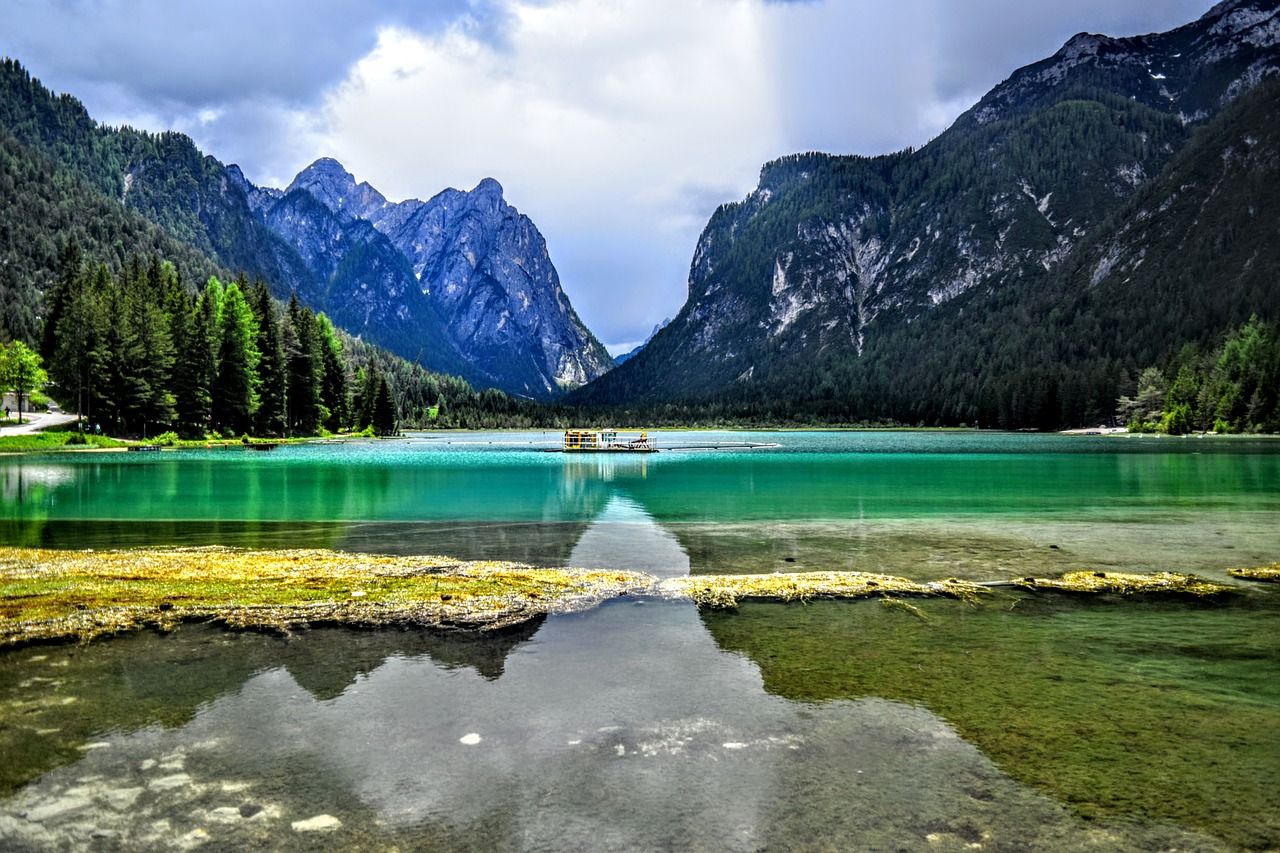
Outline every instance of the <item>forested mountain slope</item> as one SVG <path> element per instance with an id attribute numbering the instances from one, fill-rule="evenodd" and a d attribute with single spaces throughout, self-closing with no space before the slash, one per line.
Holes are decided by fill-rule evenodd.
<path id="1" fill-rule="evenodd" d="M 188 344 L 174 320 L 179 289 L 192 297 L 214 276 L 231 283 L 235 273 L 113 197 L 80 173 L 59 164 L 0 128 L 0 343 L 16 338 L 43 352 L 56 384 L 49 392 L 68 406 L 95 406 L 98 421 L 113 429 L 154 432 L 172 427 L 186 434 L 197 434 L 201 427 L 228 426 L 183 416 L 182 366 L 217 364 L 216 352 Z M 432 372 L 339 331 L 351 405 L 344 426 L 357 425 L 367 377 L 386 377 L 399 426 L 468 426 L 527 425 L 543 417 L 536 407 L 493 390 L 477 391 L 461 378 Z M 72 281 L 96 294 L 84 307 L 96 334 L 90 345 L 59 332 L 59 294 L 69 294 Z M 161 280 L 153 271 L 162 259 L 172 280 L 158 296 L 136 282 Z M 257 389 L 252 415 L 262 418 L 262 389 Z M 95 367 L 70 353 L 92 351 Z M 262 423 L 264 434 L 280 434 L 284 427 Z M 164 322 L 157 322 L 153 310 L 162 310 L 172 315 Z M 79 105 L 67 98 L 73 126 Z M 261 300 L 253 305 L 260 318 L 269 311 Z M 67 379 L 67 370 L 84 377 L 80 383 Z M 91 401 L 86 390 L 93 384 L 99 388 Z M 63 312 L 75 300 L 62 299 Z M 149 273 L 139 275 L 140 262 Z"/>
<path id="2" fill-rule="evenodd" d="M 449 282 L 469 295 L 465 300 L 443 298 L 450 290 L 419 279 L 422 260 L 409 250 L 422 236 L 384 233 L 372 222 L 336 207 L 315 181 L 298 181 L 285 192 L 255 188 L 234 165 L 229 167 L 201 153 L 185 134 L 154 133 L 98 125 L 75 98 L 51 93 L 14 60 L 0 61 L 0 131 L 54 169 L 78 182 L 79 208 L 95 206 L 101 216 L 116 216 L 102 201 L 133 211 L 220 266 L 264 279 L 278 299 L 295 294 L 312 309 L 326 312 L 346 331 L 432 369 L 459 374 L 479 384 L 546 399 L 598 375 L 612 365 L 602 347 L 578 320 L 562 291 L 537 228 L 498 197 L 493 219 L 477 231 L 470 216 L 436 242 L 439 256 L 473 258 L 480 242 L 489 250 L 466 278 Z M 5 285 L 15 322 L 30 325 L 39 312 L 39 292 L 49 266 L 32 265 L 7 270 L 15 283 Z M 426 208 L 438 200 L 391 205 L 369 187 L 384 218 L 407 205 Z"/>
<path id="3" fill-rule="evenodd" d="M 1275 0 L 1233 0 L 1171 33 L 1123 39 L 1081 34 L 1052 57 L 1016 72 L 925 148 L 870 158 L 804 153 L 765 165 L 758 189 L 742 202 L 721 206 L 703 232 L 691 265 L 688 301 L 676 319 L 633 359 L 570 397 L 588 405 L 689 407 L 747 417 L 786 417 L 1051 427 L 1107 417 L 1137 370 L 1175 352 L 1184 342 L 1214 340 L 1255 312 L 1271 317 L 1280 294 L 1276 261 L 1277 121 L 1280 21 Z"/>

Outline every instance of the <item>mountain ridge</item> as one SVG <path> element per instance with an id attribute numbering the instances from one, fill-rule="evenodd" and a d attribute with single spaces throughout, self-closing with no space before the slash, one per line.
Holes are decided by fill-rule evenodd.
<path id="1" fill-rule="evenodd" d="M 758 186 L 747 198 L 717 208 L 700 237 L 690 265 L 688 299 L 676 318 L 635 357 L 569 397 L 573 403 L 627 407 L 671 403 L 788 412 L 787 402 L 842 418 L 1019 426 L 1106 416 L 1148 341 L 1102 341 L 1092 344 L 1106 367 L 1054 417 L 995 416 L 985 400 L 1018 396 L 1023 371 L 1040 371 L 1044 384 L 1071 383 L 1030 348 L 1034 332 L 986 326 L 973 317 L 1002 314 L 1005 304 L 1038 305 L 1037 290 L 1051 287 L 1080 246 L 1092 241 L 1133 197 L 1153 182 L 1214 116 L 1279 73 L 1277 3 L 1236 0 L 1168 33 L 1119 39 L 1076 35 L 1052 56 L 1015 71 L 926 146 L 877 157 L 800 153 L 764 164 Z M 1029 347 L 1002 361 L 956 364 L 934 349 L 958 323 L 981 341 L 1006 333 Z M 1270 309 L 1253 291 L 1231 290 L 1241 299 L 1236 313 Z M 1120 269 L 1096 263 L 1082 287 L 1095 288 Z M 1247 239 L 1262 243 L 1270 232 L 1254 222 Z M 1266 164 L 1256 166 L 1263 188 L 1276 179 Z M 904 388 L 894 375 L 910 373 L 920 387 Z M 931 376 L 910 369 L 920 361 L 936 365 Z M 1203 316 L 1206 335 L 1219 318 Z M 1159 208 L 1147 216 L 1164 221 Z M 921 326 L 934 332 L 920 340 Z"/>
<path id="2" fill-rule="evenodd" d="M 383 236 L 410 266 L 414 280 L 440 319 L 445 335 L 478 372 L 513 392 L 540 399 L 555 397 L 563 390 L 583 384 L 613 367 L 605 349 L 580 320 L 562 290 L 544 239 L 532 220 L 506 201 L 501 183 L 487 176 L 469 191 L 446 188 L 425 201 L 413 198 L 394 203 L 367 182 L 359 182 L 338 160 L 324 156 L 300 171 L 282 194 L 262 190 L 252 203 L 277 235 L 294 241 L 303 255 L 313 254 L 292 220 L 278 210 L 293 193 L 306 193 L 330 211 L 344 230 L 365 222 Z M 407 289 L 400 283 L 385 286 L 399 297 Z M 331 254 L 341 248 L 333 241 L 319 249 Z"/>
<path id="3" fill-rule="evenodd" d="M 228 166 L 201 152 L 187 135 L 171 132 L 154 134 L 98 124 L 74 96 L 53 94 L 15 60 L 5 60 L 0 71 L 0 129 L 125 208 L 135 210 L 221 267 L 264 278 L 278 299 L 295 293 L 313 309 L 326 312 L 340 327 L 430 369 L 459 375 L 476 384 L 547 400 L 613 366 L 603 349 L 578 318 L 562 291 L 548 256 L 541 261 L 548 273 L 539 283 L 555 292 L 526 306 L 509 299 L 489 314 L 477 309 L 470 313 L 470 338 L 456 336 L 457 315 L 446 316 L 419 286 L 412 264 L 390 238 L 360 216 L 336 214 L 323 200 L 313 207 L 306 202 L 322 189 L 317 182 L 288 191 L 255 187 L 235 164 Z M 485 267 L 476 283 L 482 286 L 480 305 L 504 284 Z M 365 183 L 364 213 L 387 200 Z M 549 312 L 538 318 L 517 316 L 525 307 Z M 496 335 L 486 324 L 504 323 Z M 526 217 L 522 220 L 533 234 L 537 229 Z M 39 320 L 22 318 L 24 328 Z"/>

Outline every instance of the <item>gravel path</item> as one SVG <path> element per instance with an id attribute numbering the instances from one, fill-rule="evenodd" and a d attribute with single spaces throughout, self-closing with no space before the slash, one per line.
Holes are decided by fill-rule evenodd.
<path id="1" fill-rule="evenodd" d="M 76 414 L 62 413 L 41 413 L 23 412 L 23 424 L 0 427 L 0 435 L 7 436 L 32 434 L 47 428 L 74 422 L 77 418 Z"/>

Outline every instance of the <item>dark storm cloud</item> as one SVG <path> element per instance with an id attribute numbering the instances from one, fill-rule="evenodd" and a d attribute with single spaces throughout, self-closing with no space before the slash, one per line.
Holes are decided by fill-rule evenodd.
<path id="1" fill-rule="evenodd" d="M 982 93 L 1008 76 L 1015 69 L 1047 57 L 1077 32 L 1088 31 L 1123 36 L 1168 30 L 1195 19 L 1208 10 L 1211 0 L 1072 0 L 1068 2 L 1012 2 L 1008 0 L 967 0 L 963 3 L 947 2 L 939 5 L 941 53 L 936 84 L 943 99 L 974 92 Z"/>
<path id="2" fill-rule="evenodd" d="M 271 97 L 293 102 L 307 102 L 343 78 L 351 64 L 374 46 L 378 27 L 391 23 L 431 29 L 467 13 L 471 5 L 463 0 L 425 4 L 403 1 L 375 5 L 355 0 L 229 0 L 212 4 L 164 0 L 35 2 L 31 0 L 8 0 L 0 48 L 55 84 L 111 84 L 123 96 L 132 96 L 151 108 L 181 106 L 195 108 L 247 98 Z"/>
<path id="3" fill-rule="evenodd" d="M 778 59 L 789 143 L 793 148 L 874 154 L 926 142 L 982 95 L 1018 68 L 1050 56 L 1071 36 L 1084 30 L 1122 36 L 1170 29 L 1195 19 L 1210 7 L 1211 0 L 1074 0 L 1062 3 L 1021 0 L 899 0 L 893 4 L 809 2 L 774 6 L 775 18 L 788 21 L 772 44 Z"/>

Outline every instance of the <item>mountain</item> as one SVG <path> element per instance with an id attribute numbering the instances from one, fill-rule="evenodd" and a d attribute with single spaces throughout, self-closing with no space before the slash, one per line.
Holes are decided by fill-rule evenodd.
<path id="1" fill-rule="evenodd" d="M 433 370 L 461 375 L 475 383 L 545 400 L 597 376 L 612 364 L 604 350 L 579 321 L 561 290 L 542 237 L 530 220 L 505 203 L 496 182 L 485 181 L 471 194 L 448 190 L 429 201 L 392 204 L 366 184 L 359 185 L 334 161 L 318 161 L 284 191 L 254 187 L 237 166 L 227 166 L 201 152 L 183 133 L 156 134 L 99 125 L 73 96 L 53 94 L 14 60 L 0 61 L 0 141 L 43 163 L 45 171 L 75 182 L 86 207 L 98 209 L 99 217 L 120 218 L 102 204 L 138 214 L 186 249 L 167 246 L 166 258 L 196 253 L 213 266 L 263 278 L 280 299 L 295 293 L 311 308 L 327 313 L 341 328 Z M 39 323 L 41 283 L 53 265 L 28 264 L 0 269 L 0 310 L 27 334 Z M 63 208 L 50 213 L 52 233 L 59 230 L 58 217 L 83 219 Z M 95 244 L 93 219 L 85 219 L 81 231 Z M 46 234 L 40 255 L 53 258 L 53 240 Z M 424 265 L 433 265 L 431 275 L 419 280 Z M 381 225 L 364 217 L 379 212 Z M 415 235 L 410 220 L 426 229 Z"/>
<path id="2" fill-rule="evenodd" d="M 615 364 L 622 364 L 634 357 L 648 345 L 657 334 L 671 322 L 671 318 L 667 317 L 661 322 L 655 325 L 651 332 L 642 343 L 627 352 L 615 357 Z"/>
<path id="3" fill-rule="evenodd" d="M 251 203 L 274 232 L 297 249 L 310 265 L 332 266 L 353 243 L 350 239 L 329 240 L 314 231 L 315 216 L 300 216 L 292 211 L 300 194 L 330 213 L 330 229 L 363 229 L 374 234 L 362 243 L 397 252 L 414 287 L 438 314 L 450 343 L 465 356 L 469 369 L 507 391 L 546 400 L 601 375 L 613 365 L 606 351 L 579 319 L 562 290 L 544 239 L 532 221 L 505 200 L 500 183 L 487 177 L 469 192 L 447 189 L 425 201 L 391 202 L 366 182 L 358 183 L 337 161 L 323 157 L 298 174 L 283 195 L 266 191 L 250 194 Z M 389 289 L 399 295 L 407 290 L 404 277 Z M 377 301 L 388 288 L 376 289 L 372 298 Z"/>
<path id="4" fill-rule="evenodd" d="M 1186 342 L 1207 342 L 1254 312 L 1273 316 L 1280 292 L 1275 205 L 1280 167 L 1277 98 L 1280 26 L 1275 0 L 1229 0 L 1194 22 L 1171 32 L 1130 38 L 1077 34 L 1052 57 L 1016 71 L 925 147 L 880 157 L 799 154 L 764 165 L 758 188 L 743 201 L 719 207 L 702 233 L 691 263 L 688 298 L 677 318 L 634 358 L 569 397 L 580 404 L 635 407 L 664 402 L 755 416 L 1050 427 L 1108 416 L 1133 371 L 1168 356 Z"/>

